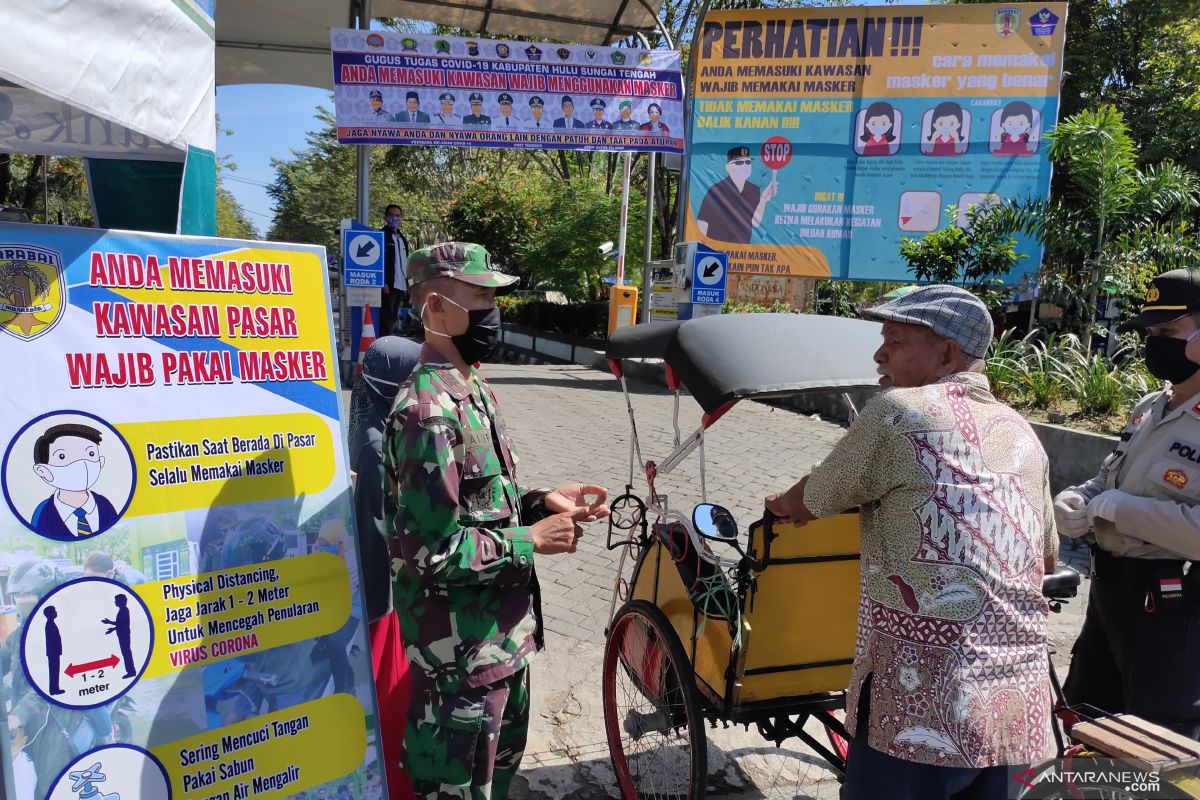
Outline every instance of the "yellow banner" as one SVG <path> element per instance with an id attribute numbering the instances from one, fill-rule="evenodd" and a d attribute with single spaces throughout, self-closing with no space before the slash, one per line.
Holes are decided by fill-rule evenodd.
<path id="1" fill-rule="evenodd" d="M 245 656 L 334 632 L 348 620 L 351 604 L 349 573 L 343 560 L 329 553 L 317 553 L 270 562 L 259 565 L 138 585 L 131 588 L 145 601 L 154 627 L 154 646 L 143 679 L 240 656 Z"/>
<path id="2" fill-rule="evenodd" d="M 151 750 L 167 769 L 174 797 L 195 800 L 210 798 L 269 800 L 293 796 L 298 792 L 321 785 L 349 773 L 363 761 L 367 744 L 365 718 L 361 704 L 351 695 L 337 694 L 157 747 Z"/>

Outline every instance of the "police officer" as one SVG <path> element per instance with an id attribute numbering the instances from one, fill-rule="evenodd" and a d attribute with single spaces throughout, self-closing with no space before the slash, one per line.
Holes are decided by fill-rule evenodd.
<path id="1" fill-rule="evenodd" d="M 426 336 L 417 366 L 398 395 L 384 435 L 385 509 L 394 585 L 393 595 L 413 678 L 404 745 L 404 761 L 417 796 L 431 800 L 447 797 L 504 800 L 520 762 L 526 742 L 529 706 L 528 663 L 542 645 L 540 600 L 533 556 L 573 552 L 581 532 L 578 524 L 607 516 L 606 491 L 598 486 L 571 483 L 548 493 L 521 489 L 515 469 L 517 460 L 491 388 L 472 364 L 488 359 L 499 338 L 500 323 L 495 294 L 514 285 L 516 278 L 492 271 L 488 252 L 478 244 L 449 242 L 413 251 L 407 273 Z"/>
<path id="2" fill-rule="evenodd" d="M 482 113 L 482 106 L 484 99 L 482 94 L 478 92 L 474 92 L 469 95 L 469 101 L 471 114 L 467 115 L 462 118 L 463 125 L 477 125 L 486 126 L 492 123 L 491 117 Z"/>
<path id="3" fill-rule="evenodd" d="M 440 110 L 432 117 L 438 126 L 447 127 L 457 127 L 460 123 L 460 117 L 454 114 L 455 95 L 449 92 L 443 92 L 439 97 Z"/>
<path id="4" fill-rule="evenodd" d="M 496 127 L 517 127 L 517 121 L 512 116 L 513 98 L 511 94 L 505 92 L 498 95 L 498 102 L 500 113 L 500 118 L 496 123 Z"/>
<path id="5" fill-rule="evenodd" d="M 527 127 L 538 129 L 551 127 L 549 122 L 543 119 L 544 107 L 544 101 L 542 97 L 534 95 L 529 99 L 530 113 L 530 118 L 527 123 Z"/>
<path id="6" fill-rule="evenodd" d="M 371 110 L 369 116 L 372 121 L 390 121 L 389 116 L 383 106 L 383 97 L 381 91 L 377 89 L 369 92 L 369 102 Z"/>
<path id="7" fill-rule="evenodd" d="M 1071 704 L 1087 703 L 1110 713 L 1129 713 L 1200 739 L 1200 569 L 1193 565 L 1200 555 L 1200 269 L 1178 269 L 1155 277 L 1139 314 L 1118 329 L 1145 331 L 1145 363 L 1152 375 L 1170 384 L 1138 402 L 1115 450 L 1103 462 L 1097 475 L 1085 484 L 1065 490 L 1055 498 L 1054 509 L 1060 532 L 1074 539 L 1095 532 L 1094 575 L 1084 626 L 1076 643 L 1064 691 Z"/>
<path id="8" fill-rule="evenodd" d="M 605 119 L 606 102 L 600 98 L 593 98 L 589 105 L 593 111 L 593 119 L 587 123 L 586 128 L 595 128 L 611 130 L 613 126 L 610 122 Z"/>

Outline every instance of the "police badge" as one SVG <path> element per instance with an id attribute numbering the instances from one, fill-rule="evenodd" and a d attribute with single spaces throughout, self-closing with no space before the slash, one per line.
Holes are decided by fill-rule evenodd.
<path id="1" fill-rule="evenodd" d="M 496 55 L 500 58 L 505 59 L 509 58 L 510 54 L 510 49 L 508 45 L 504 44 L 497 44 L 495 48 Z"/>
<path id="2" fill-rule="evenodd" d="M 478 42 L 474 41 L 467 41 L 466 46 L 467 54 L 470 56 L 478 56 L 480 55 Z"/>
<path id="3" fill-rule="evenodd" d="M 41 245 L 0 245 L 0 327 L 5 333 L 25 341 L 36 339 L 52 330 L 61 320 L 67 301 L 61 254 Z"/>

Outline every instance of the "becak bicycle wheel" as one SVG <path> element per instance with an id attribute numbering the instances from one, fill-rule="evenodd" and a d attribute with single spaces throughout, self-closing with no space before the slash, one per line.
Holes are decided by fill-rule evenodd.
<path id="1" fill-rule="evenodd" d="M 703 800 L 706 793 L 707 763 L 707 739 L 692 668 L 678 637 L 661 611 L 647 601 L 635 600 L 622 605 L 614 618 L 606 640 L 603 668 L 603 705 L 606 733 L 618 785 L 625 800 Z"/>

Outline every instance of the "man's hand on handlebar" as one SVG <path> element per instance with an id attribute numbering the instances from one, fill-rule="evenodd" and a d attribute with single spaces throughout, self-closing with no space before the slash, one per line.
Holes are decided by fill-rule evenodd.
<path id="1" fill-rule="evenodd" d="M 804 525 L 816 519 L 804 503 L 804 489 L 809 476 L 806 476 L 785 492 L 769 495 L 765 500 L 765 508 L 775 516 L 779 521 L 799 526 Z"/>

